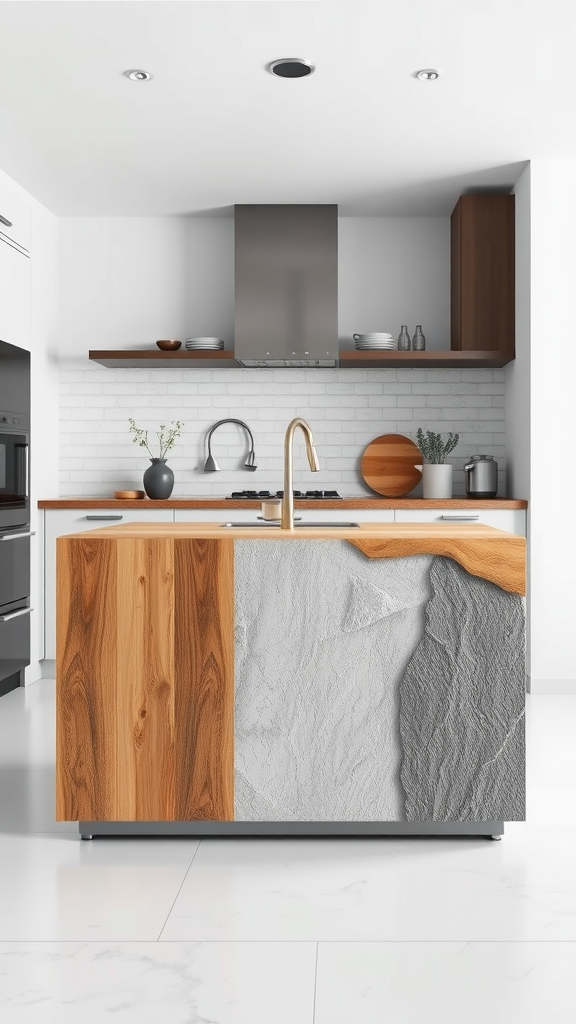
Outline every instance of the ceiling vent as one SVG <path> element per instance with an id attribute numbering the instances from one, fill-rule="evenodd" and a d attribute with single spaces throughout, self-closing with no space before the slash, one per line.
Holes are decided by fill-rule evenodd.
<path id="1" fill-rule="evenodd" d="M 280 58 L 269 63 L 265 66 L 269 72 L 277 77 L 286 78 L 300 78 L 305 77 L 311 74 L 315 71 L 315 67 L 312 63 L 301 58 Z"/>

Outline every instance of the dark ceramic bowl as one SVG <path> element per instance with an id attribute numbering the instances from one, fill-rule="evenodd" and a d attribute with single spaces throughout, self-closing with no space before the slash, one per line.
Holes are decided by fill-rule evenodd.
<path id="1" fill-rule="evenodd" d="M 156 344 L 158 348 L 164 351 L 173 351 L 178 350 L 181 346 L 181 341 L 177 340 L 157 340 Z"/>

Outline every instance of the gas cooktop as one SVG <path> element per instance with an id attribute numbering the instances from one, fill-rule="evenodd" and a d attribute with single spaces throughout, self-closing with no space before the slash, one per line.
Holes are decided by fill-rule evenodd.
<path id="1" fill-rule="evenodd" d="M 226 496 L 228 499 L 245 500 L 265 500 L 277 498 L 283 498 L 284 494 L 283 489 L 272 493 L 268 490 L 245 490 L 243 491 L 234 492 L 230 495 Z M 342 500 L 337 491 L 329 490 L 313 490 L 304 492 L 294 489 L 293 494 L 294 498 L 301 500 L 318 500 L 329 499 L 333 500 L 338 499 Z"/>

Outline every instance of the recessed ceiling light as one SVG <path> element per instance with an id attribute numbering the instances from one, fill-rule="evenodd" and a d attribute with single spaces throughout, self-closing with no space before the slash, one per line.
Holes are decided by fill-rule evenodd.
<path id="1" fill-rule="evenodd" d="M 124 76 L 134 81 L 149 81 L 154 77 L 151 73 L 141 69 L 129 69 L 123 72 Z"/>
<path id="2" fill-rule="evenodd" d="M 268 63 L 265 68 L 272 74 L 278 77 L 285 78 L 299 78 L 308 76 L 315 71 L 315 67 L 312 63 L 301 58 L 281 58 Z"/>
<path id="3" fill-rule="evenodd" d="M 423 69 L 416 72 L 415 77 L 420 80 L 425 81 L 433 81 L 437 80 L 440 76 L 440 71 L 436 69 L 430 68 L 426 68 L 428 69 Z"/>

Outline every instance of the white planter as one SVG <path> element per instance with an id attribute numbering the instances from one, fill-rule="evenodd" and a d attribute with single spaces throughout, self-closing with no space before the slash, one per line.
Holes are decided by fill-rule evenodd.
<path id="1" fill-rule="evenodd" d="M 452 465 L 448 464 L 425 464 L 422 466 L 415 467 L 422 471 L 423 494 L 423 499 L 450 499 L 452 496 Z"/>

